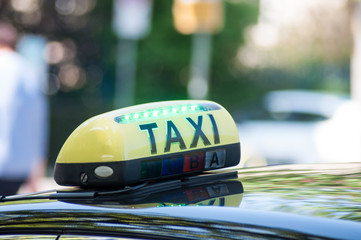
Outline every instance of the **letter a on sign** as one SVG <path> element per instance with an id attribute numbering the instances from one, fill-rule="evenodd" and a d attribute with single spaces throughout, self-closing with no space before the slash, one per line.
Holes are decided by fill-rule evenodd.
<path id="1" fill-rule="evenodd" d="M 205 159 L 205 168 L 206 170 L 211 169 L 219 168 L 224 166 L 225 162 L 226 154 L 224 149 L 219 149 L 221 150 L 218 150 L 206 152 Z"/>

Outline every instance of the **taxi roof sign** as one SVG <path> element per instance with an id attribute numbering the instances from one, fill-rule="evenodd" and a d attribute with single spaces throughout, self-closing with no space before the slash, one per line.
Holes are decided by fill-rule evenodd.
<path id="1" fill-rule="evenodd" d="M 235 123 L 229 113 L 219 104 L 209 101 L 187 101 L 172 101 L 143 104 L 117 110 L 96 116 L 84 122 L 71 134 L 64 144 L 56 161 L 54 176 L 56 182 L 61 185 L 87 187 L 111 187 L 124 186 L 171 177 L 181 177 L 185 175 L 195 174 L 205 171 L 234 166 L 240 162 L 240 146 L 238 134 Z"/>

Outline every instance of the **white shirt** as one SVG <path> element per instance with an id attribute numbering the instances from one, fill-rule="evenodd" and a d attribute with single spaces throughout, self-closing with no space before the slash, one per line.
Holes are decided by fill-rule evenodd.
<path id="1" fill-rule="evenodd" d="M 0 50 L 0 178 L 13 179 L 23 179 L 27 178 L 31 171 L 33 166 L 39 161 L 45 159 L 47 131 L 47 105 L 45 96 L 41 93 L 41 81 L 43 77 L 37 69 L 25 61 L 21 56 L 14 52 L 4 50 Z"/>

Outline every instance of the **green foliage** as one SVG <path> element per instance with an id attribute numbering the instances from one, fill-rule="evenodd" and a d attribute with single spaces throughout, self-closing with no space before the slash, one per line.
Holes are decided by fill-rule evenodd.
<path id="1" fill-rule="evenodd" d="M 58 81 L 60 88 L 55 94 L 49 96 L 50 104 L 50 142 L 49 159 L 54 162 L 62 145 L 71 132 L 82 122 L 95 115 L 112 110 L 114 95 L 114 85 L 116 77 L 116 65 L 118 40 L 112 29 L 113 1 L 99 1 L 93 0 L 94 8 L 85 14 L 81 15 L 60 12 L 56 4 L 62 1 L 39 1 L 39 16 L 36 11 L 27 15 L 20 11 L 15 11 L 11 6 L 10 1 L 0 2 L 0 8 L 1 18 L 11 22 L 23 33 L 34 33 L 44 35 L 48 40 L 63 44 L 74 56 L 61 62 L 49 65 L 49 75 Z M 173 26 L 172 7 L 174 1 L 154 0 L 153 4 L 152 25 L 150 34 L 138 43 L 135 103 L 140 103 L 165 100 L 186 99 L 191 57 L 191 36 L 178 33 Z M 247 26 L 256 21 L 258 8 L 257 3 L 225 1 L 225 23 L 223 31 L 213 36 L 209 98 L 215 100 L 228 107 L 238 107 L 238 103 L 251 97 L 254 86 L 250 80 L 250 76 L 239 70 L 236 65 L 235 60 L 238 49 L 244 40 L 243 32 Z M 61 69 L 67 64 L 77 67 L 83 74 L 84 82 L 75 88 L 68 88 L 60 78 Z M 26 18 L 35 20 L 28 22 Z"/>
<path id="2" fill-rule="evenodd" d="M 136 102 L 138 103 L 163 100 L 180 99 L 187 99 L 187 85 L 189 78 L 191 51 L 191 36 L 178 33 L 174 28 L 171 9 L 172 5 L 172 1 L 154 1 L 152 28 L 151 34 L 144 40 L 139 43 L 138 62 Z M 210 81 L 210 91 L 209 98 L 219 102 L 227 107 L 239 107 L 239 103 L 252 96 L 252 84 L 248 75 L 239 70 L 236 65 L 237 52 L 240 46 L 244 41 L 243 32 L 248 25 L 255 23 L 258 12 L 258 5 L 254 4 L 239 2 L 240 3 L 225 2 L 225 22 L 223 31 L 213 36 L 212 43 L 212 47 Z"/>
<path id="3" fill-rule="evenodd" d="M 172 15 L 172 1 L 154 1 L 153 11 L 152 28 L 150 35 L 139 43 L 137 79 L 136 86 L 136 102 L 139 103 L 164 100 L 183 99 L 187 98 L 186 85 L 182 73 L 187 70 L 190 59 L 190 36 L 185 36 L 180 34 L 174 29 Z"/>
<path id="4" fill-rule="evenodd" d="M 245 102 L 252 98 L 257 91 L 255 88 L 255 82 L 251 80 L 253 77 L 243 70 L 238 67 L 237 58 L 238 51 L 244 42 L 244 31 L 246 27 L 256 22 L 258 14 L 258 5 L 249 3 L 239 2 L 240 3 L 225 2 L 225 25 L 223 31 L 214 37 L 213 46 L 213 52 L 211 72 L 210 95 L 209 93 L 210 98 L 220 103 L 229 109 L 237 109 Z"/>

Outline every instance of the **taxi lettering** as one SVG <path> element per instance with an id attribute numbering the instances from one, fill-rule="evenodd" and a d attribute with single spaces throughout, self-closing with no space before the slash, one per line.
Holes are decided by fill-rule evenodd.
<path id="1" fill-rule="evenodd" d="M 175 124 L 169 119 L 166 123 L 166 142 L 164 152 L 170 152 L 171 146 L 173 144 L 178 144 L 181 150 L 187 149 L 187 147 L 180 132 Z M 205 146 L 211 145 L 211 141 L 202 130 L 203 120 L 203 115 L 198 116 L 196 121 L 195 121 L 189 117 L 186 118 L 187 122 L 193 127 L 194 131 L 194 135 L 191 143 L 189 148 L 196 148 L 200 138 Z M 154 130 L 158 128 L 158 124 L 154 122 L 152 123 L 138 125 L 141 131 L 147 131 L 149 137 L 151 154 L 157 154 L 157 146 L 155 137 Z M 211 122 L 213 133 L 213 140 L 212 138 L 214 144 L 219 144 L 220 142 L 219 134 L 217 125 L 215 120 L 212 114 L 208 114 L 209 120 Z"/>

